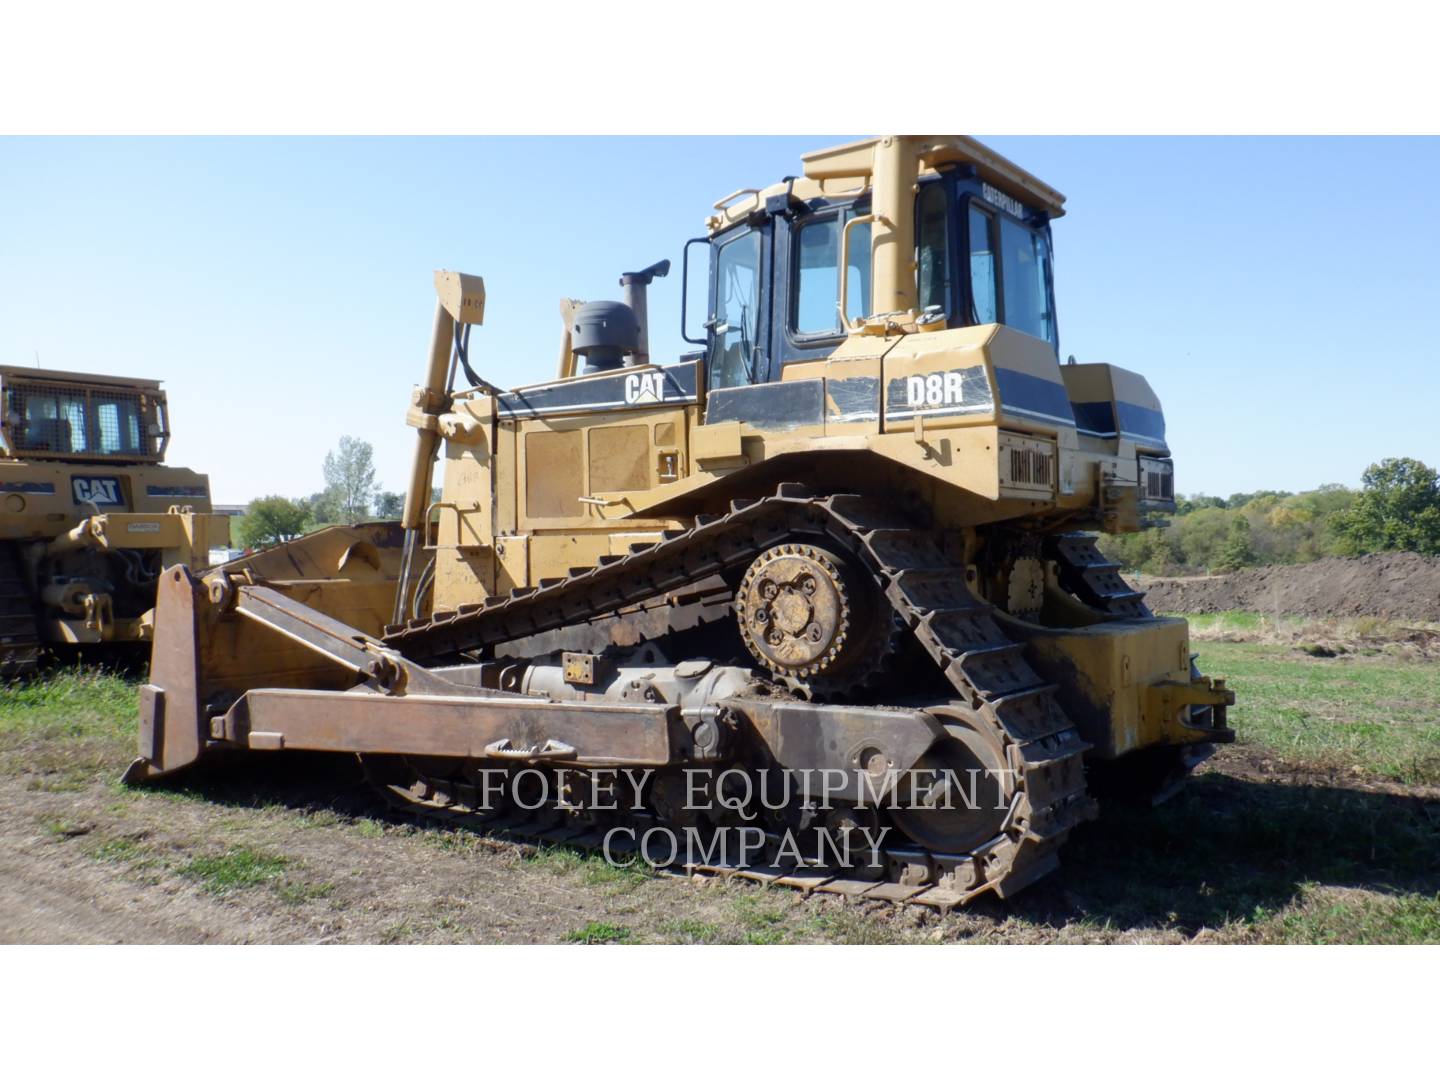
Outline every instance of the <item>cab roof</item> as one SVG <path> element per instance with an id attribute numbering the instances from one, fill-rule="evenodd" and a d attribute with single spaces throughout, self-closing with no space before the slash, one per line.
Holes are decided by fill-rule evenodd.
<path id="1" fill-rule="evenodd" d="M 12 379 L 91 386 L 123 387 L 141 390 L 158 391 L 161 385 L 160 380 L 121 377 L 44 369 L 11 365 L 0 365 L 0 381 Z"/>
<path id="2" fill-rule="evenodd" d="M 742 189 L 714 204 L 717 213 L 706 220 L 711 233 L 730 227 L 764 205 L 766 198 L 787 193 L 806 201 L 816 198 L 858 193 L 869 188 L 875 148 L 883 137 L 873 137 L 803 154 L 804 175 L 760 189 Z M 947 166 L 969 165 L 983 181 L 1054 219 L 1064 215 L 1065 195 L 970 136 L 957 135 L 906 137 L 916 146 L 920 175 L 932 175 Z"/>

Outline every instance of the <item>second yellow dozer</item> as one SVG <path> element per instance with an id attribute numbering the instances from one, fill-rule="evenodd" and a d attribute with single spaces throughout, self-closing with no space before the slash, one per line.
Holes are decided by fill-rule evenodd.
<path id="1" fill-rule="evenodd" d="M 650 863 L 947 910 L 988 892 L 1005 898 L 1052 869 L 1068 832 L 1096 814 L 1098 785 L 1147 796 L 1163 793 L 1234 733 L 1225 720 L 1232 692 L 1195 670 L 1184 620 L 1156 617 L 1097 550 L 1091 532 L 1132 532 L 1173 507 L 1173 472 L 1159 403 L 1142 376 L 1102 363 L 1059 363 L 1049 244 L 1062 195 L 977 142 L 960 136 L 889 136 L 805 155 L 803 176 L 720 200 L 703 236 L 685 245 L 684 291 L 705 288 L 709 318 L 683 334 L 698 350 L 660 366 L 649 357 L 645 287 L 669 262 L 623 276 L 624 302 L 564 303 L 558 377 L 505 392 L 476 375 L 467 346 L 486 304 L 480 278 L 442 271 L 427 371 L 407 414 L 419 434 L 399 550 L 359 531 L 300 541 L 198 579 L 176 566 L 161 584 L 150 682 L 143 690 L 135 783 L 231 755 L 313 750 L 353 752 L 396 805 L 513 836 L 641 853 Z M 443 496 L 431 502 L 433 462 L 444 454 Z M 707 249 L 708 276 L 689 274 L 689 255 Z"/>
<path id="2" fill-rule="evenodd" d="M 228 517 L 213 513 L 208 476 L 164 461 L 171 434 L 167 395 L 156 380 L 0 365 L 0 684 L 32 675 L 41 665 L 42 651 L 107 650 L 118 657 L 149 646 L 156 583 L 164 567 L 180 563 L 202 573 L 210 564 L 210 549 L 229 543 Z"/>

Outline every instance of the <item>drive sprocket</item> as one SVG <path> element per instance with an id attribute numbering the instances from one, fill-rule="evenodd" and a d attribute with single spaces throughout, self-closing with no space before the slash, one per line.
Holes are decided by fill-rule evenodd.
<path id="1" fill-rule="evenodd" d="M 832 697 L 860 688 L 881 673 L 898 648 L 900 627 L 889 610 L 877 603 L 878 589 L 867 574 L 842 554 L 805 542 L 784 542 L 768 548 L 750 563 L 735 594 L 735 613 L 740 635 L 755 659 L 792 689 L 813 697 Z"/>
<path id="2" fill-rule="evenodd" d="M 751 563 L 737 591 L 735 606 L 741 634 L 748 648 L 759 661 L 776 674 L 800 677 L 820 674 L 834 668 L 844 655 L 853 626 L 850 592 L 840 569 L 838 557 L 814 545 L 787 543 L 769 548 Z"/>

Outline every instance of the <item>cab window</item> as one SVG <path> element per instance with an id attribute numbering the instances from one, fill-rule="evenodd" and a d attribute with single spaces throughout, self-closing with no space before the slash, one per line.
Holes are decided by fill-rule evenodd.
<path id="1" fill-rule="evenodd" d="M 755 355 L 758 320 L 760 253 L 760 235 L 754 231 L 746 231 L 728 242 L 718 251 L 715 264 L 715 296 L 708 384 L 711 390 L 756 382 Z"/>
<path id="2" fill-rule="evenodd" d="M 968 215 L 971 311 L 969 321 L 975 326 L 999 321 L 997 299 L 996 264 L 993 217 L 971 202 Z"/>
<path id="3" fill-rule="evenodd" d="M 832 215 L 805 223 L 796 230 L 794 245 L 795 282 L 791 329 L 799 336 L 834 336 L 842 331 L 839 316 L 839 259 L 842 226 L 849 216 Z M 853 320 L 868 314 L 870 302 L 870 224 L 862 223 L 851 228 L 847 256 L 847 317 Z"/>
<path id="4" fill-rule="evenodd" d="M 99 445 L 99 452 L 105 454 L 137 454 L 143 452 L 140 435 L 140 420 L 138 402 L 132 398 L 122 398 L 117 400 L 97 402 L 96 409 Z"/>
<path id="5" fill-rule="evenodd" d="M 88 449 L 85 401 L 83 394 L 48 393 L 32 391 L 24 394 L 22 433 L 19 444 L 23 449 L 61 453 L 85 453 Z"/>
<path id="6" fill-rule="evenodd" d="M 938 182 L 925 185 L 917 201 L 916 220 L 918 297 L 921 310 L 932 309 L 949 310 L 950 260 L 948 245 L 948 199 L 943 185 Z"/>
<path id="7" fill-rule="evenodd" d="M 1054 323 L 1048 300 L 1049 292 L 1047 279 L 1048 245 L 1043 233 L 1028 228 L 1007 218 L 1002 220 L 1000 226 L 1000 240 L 1003 262 L 1004 321 L 1008 325 L 1043 340 L 1054 342 Z"/>

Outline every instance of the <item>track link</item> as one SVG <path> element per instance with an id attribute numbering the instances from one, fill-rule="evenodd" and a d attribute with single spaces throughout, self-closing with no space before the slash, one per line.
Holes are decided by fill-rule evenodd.
<path id="1" fill-rule="evenodd" d="M 1119 573 L 1120 565 L 1107 560 L 1099 550 L 1094 537 L 1084 533 L 1066 533 L 1047 541 L 1047 552 L 1056 561 L 1062 585 L 1088 605 L 1116 618 L 1149 618 L 1153 615 L 1143 601 L 1144 593 L 1133 590 Z"/>
<path id="2" fill-rule="evenodd" d="M 681 876 L 732 877 L 757 883 L 901 906 L 917 905 L 945 913 L 980 896 L 986 889 L 957 886 L 953 863 L 942 856 L 933 861 L 916 849 L 902 845 L 882 846 L 886 869 L 877 877 L 824 866 L 688 862 L 656 867 L 658 872 Z M 606 851 L 608 830 L 623 824 L 642 836 L 645 829 L 664 823 L 657 815 L 632 812 L 597 821 L 594 813 L 582 818 L 552 807 L 481 815 L 455 797 L 456 785 L 435 778 L 404 787 L 371 780 L 397 813 L 462 828 L 504 841 L 541 846 L 565 846 L 593 852 Z M 607 848 L 611 855 L 639 856 L 638 846 L 627 838 L 611 839 Z"/>
<path id="3" fill-rule="evenodd" d="M 22 563 L 16 546 L 9 542 L 0 542 L 0 682 L 29 677 L 38 667 L 40 644 L 35 609 L 26 582 Z"/>
<path id="4" fill-rule="evenodd" d="M 841 546 L 869 572 L 898 620 L 909 629 L 949 683 L 957 699 L 1002 747 L 1012 783 L 1008 813 L 998 833 L 970 852 L 943 854 L 904 844 L 887 848 L 888 881 L 856 878 L 815 867 L 694 867 L 695 872 L 735 873 L 787 885 L 942 907 L 966 902 L 988 891 L 1006 897 L 1055 868 L 1058 850 L 1072 826 L 1095 816 L 1096 805 L 1086 792 L 1082 755 L 1088 747 L 1056 701 L 1056 687 L 1043 681 L 1024 658 L 1023 645 L 1010 639 L 966 583 L 966 570 L 938 531 L 923 529 L 881 502 L 852 494 L 816 497 L 793 485 L 782 485 L 774 497 L 733 504 L 728 515 L 699 519 L 694 529 L 667 534 L 659 542 L 572 573 L 568 578 L 388 629 L 386 641 L 413 659 L 432 662 L 464 654 L 479 655 L 504 642 L 558 628 L 645 601 L 703 577 L 741 567 L 778 542 L 822 540 Z M 389 790 L 410 807 L 466 817 L 445 781 L 429 778 L 412 789 Z M 569 822 L 544 831 L 565 833 L 564 842 L 579 843 L 588 830 Z"/>

